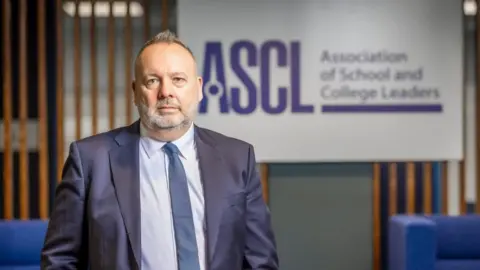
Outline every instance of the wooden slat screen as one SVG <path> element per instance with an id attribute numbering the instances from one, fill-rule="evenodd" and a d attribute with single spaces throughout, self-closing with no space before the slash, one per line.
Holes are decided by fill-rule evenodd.
<path id="1" fill-rule="evenodd" d="M 1 206 L 0 219 L 20 219 L 25 220 L 33 218 L 47 219 L 49 215 L 50 190 L 51 186 L 50 160 L 51 152 L 49 137 L 48 93 L 47 54 L 48 56 L 47 43 L 48 36 L 46 0 L 40 0 L 33 2 L 25 0 L 1 0 L 1 9 L 2 41 L 1 45 L 2 59 L 2 126 L 3 130 L 2 153 Z"/>
<path id="2" fill-rule="evenodd" d="M 441 201 L 442 205 L 441 209 L 441 213 L 445 215 L 448 215 L 448 204 L 449 200 L 448 189 L 448 164 L 447 162 L 443 162 L 442 165 L 442 175 L 441 179 L 442 193 L 442 199 Z"/>
<path id="3" fill-rule="evenodd" d="M 431 214 L 432 212 L 432 199 L 433 201 L 432 192 L 433 194 L 432 187 L 433 189 L 432 180 L 432 163 L 430 162 L 424 162 L 423 165 L 423 188 L 424 186 L 423 193 L 423 212 L 426 214 Z"/>
<path id="4" fill-rule="evenodd" d="M 81 44 L 82 44 L 81 33 L 81 22 L 80 16 L 78 11 L 80 6 L 80 0 L 76 0 L 75 3 L 74 28 L 74 74 L 75 108 L 75 118 L 76 128 L 75 139 L 78 140 L 82 137 L 82 99 L 83 95 L 82 82 L 82 65 L 81 61 L 82 57 Z"/>
<path id="5" fill-rule="evenodd" d="M 151 21 L 151 7 L 156 7 L 159 14 L 169 16 L 169 11 L 160 9 L 168 6 L 167 1 L 157 0 L 153 2 L 147 0 L 137 1 L 85 1 L 39 0 L 33 4 L 26 0 L 1 0 L 1 36 L 3 41 L 0 46 L 1 61 L 2 119 L 2 176 L 0 180 L 0 219 L 13 219 L 48 218 L 54 187 L 61 179 L 62 171 L 65 160 L 65 145 L 73 141 L 121 125 L 129 124 L 133 121 L 134 109 L 131 87 L 133 72 L 133 57 L 137 50 L 138 44 L 149 38 L 152 25 L 158 30 L 168 25 L 168 18 Z M 102 19 L 107 20 L 107 51 L 104 55 L 100 50 L 99 23 Z M 115 105 L 119 96 L 115 87 L 124 84 L 124 107 Z M 144 23 L 139 42 L 134 39 L 134 21 Z M 64 20 L 71 16 L 73 30 L 65 33 L 65 25 Z M 67 81 L 67 65 L 73 66 L 71 80 Z M 73 41 L 68 49 L 71 54 L 65 55 L 65 45 L 69 38 Z M 124 71 L 121 76 L 116 74 L 117 65 L 122 65 Z M 82 27 L 87 21 L 89 26 L 87 35 L 83 34 Z M 86 91 L 85 76 L 89 76 L 90 92 Z M 117 29 L 117 21 L 125 24 L 125 31 Z M 99 57 L 106 59 L 106 68 L 101 68 Z M 101 14 L 106 4 L 110 13 L 106 17 Z M 89 68 L 84 70 L 83 61 L 89 57 Z M 107 107 L 107 114 L 99 115 L 103 105 Z M 73 101 L 73 107 L 65 106 L 67 98 Z M 123 34 L 123 45 L 114 37 Z M 88 53 L 81 45 L 86 42 L 90 45 Z M 125 117 L 125 122 L 116 121 L 123 113 Z M 101 104 L 101 96 L 106 96 L 106 104 Z M 106 86 L 100 87 L 102 78 L 106 80 Z M 51 21 L 56 21 L 54 28 L 47 25 Z M 67 117 L 69 109 L 73 112 L 73 117 Z M 101 118 L 107 118 L 106 123 L 102 126 Z M 126 14 L 121 14 L 122 7 L 126 7 Z M 66 82 L 74 87 L 66 89 Z M 90 8 L 90 15 L 85 8 L 87 4 Z M 84 124 L 91 118 L 91 125 Z M 120 57 L 117 47 L 121 48 Z M 53 57 L 49 56 L 49 52 L 53 52 Z M 138 4 L 142 9 L 140 15 Z M 49 126 L 50 121 L 56 125 Z M 27 33 L 35 33 L 33 37 Z"/>
<path id="6" fill-rule="evenodd" d="M 49 166 L 47 126 L 47 98 L 46 49 L 46 10 L 43 8 L 37 8 L 37 31 L 38 65 L 37 69 L 38 73 L 38 123 L 38 142 L 39 164 L 39 171 L 38 175 L 39 187 L 39 194 L 38 198 L 40 218 L 47 219 L 49 214 L 49 190 L 48 167 Z M 37 0 L 38 7 L 45 7 L 45 0 Z"/>
<path id="7" fill-rule="evenodd" d="M 97 56 L 97 33 L 96 16 L 90 16 L 90 65 L 91 75 L 90 73 L 91 79 L 91 109 L 92 129 L 91 131 L 92 135 L 97 134 L 98 130 L 98 79 Z M 92 0 L 91 5 L 92 13 L 95 14 L 96 8 L 96 0 Z"/>
<path id="8" fill-rule="evenodd" d="M 62 139 L 62 151 L 69 142 L 123 125 L 132 123 L 134 111 L 131 85 L 133 73 L 133 57 L 136 52 L 134 46 L 133 12 L 138 12 L 138 6 L 133 6 L 140 4 L 142 8 L 143 36 L 145 40 L 150 38 L 150 8 L 154 6 L 149 0 L 135 1 L 99 1 L 95 0 L 87 1 L 73 0 L 75 1 L 63 1 L 63 3 L 74 4 L 67 16 L 73 17 L 73 34 L 69 33 L 72 39 L 73 54 L 65 56 L 73 58 L 73 79 L 75 119 L 58 118 L 63 122 L 68 121 L 74 122 L 75 134 L 74 138 L 66 138 L 65 134 L 58 134 Z M 63 109 L 62 105 L 65 101 L 64 85 L 66 81 L 62 81 L 62 86 L 58 86 L 57 101 L 57 106 Z M 120 84 L 124 90 L 124 106 L 118 103 L 119 97 L 117 89 Z M 89 64 L 88 74 L 84 74 L 83 60 L 88 57 Z M 155 24 L 163 26 L 167 25 L 168 19 L 163 17 Z M 90 92 L 85 91 L 85 76 L 89 76 Z M 88 19 L 89 35 L 83 35 L 82 25 L 86 25 Z M 156 0 L 155 4 L 163 8 L 169 4 L 162 0 Z M 82 45 L 88 39 L 89 49 L 87 53 Z M 89 118 L 85 115 L 90 115 L 91 121 L 90 128 L 84 125 Z M 61 0 L 57 0 L 58 9 L 64 9 Z M 103 22 L 106 22 L 106 32 L 104 36 L 102 32 Z M 169 11 L 159 10 L 162 15 L 169 16 Z M 65 18 L 65 13 L 60 10 L 58 18 Z M 59 28 L 57 39 L 62 35 L 63 27 Z M 64 55 L 59 51 L 57 58 L 63 60 Z M 105 59 L 106 67 L 102 67 L 101 59 Z M 123 70 L 121 74 L 117 72 L 119 64 Z M 118 121 L 122 115 L 125 116 L 125 122 Z M 123 35 L 122 44 L 116 37 Z M 101 119 L 107 119 L 107 126 L 105 126 Z M 124 24 L 124 28 L 118 29 L 119 23 Z M 107 114 L 100 113 L 106 107 Z M 63 36 L 63 41 L 67 40 L 69 36 Z M 59 170 L 57 178 L 62 176 Z M 63 44 L 59 44 L 59 48 L 63 48 Z M 58 65 L 66 66 L 63 62 Z M 88 112 L 83 108 L 89 108 Z M 69 74 L 62 74 L 63 77 Z M 106 43 L 106 48 L 102 46 Z M 105 80 L 106 84 L 101 83 Z"/>
<path id="9" fill-rule="evenodd" d="M 56 175 L 57 182 L 61 181 L 63 162 L 64 164 L 64 93 L 64 62 L 63 19 L 64 17 L 62 12 L 63 0 L 55 0 L 56 26 L 55 33 L 56 55 L 56 90 L 55 102 L 56 104 L 56 121 L 57 125 L 56 132 L 56 149 L 57 147 L 56 156 L 57 160 L 56 165 L 57 166 Z"/>
<path id="10" fill-rule="evenodd" d="M 407 192 L 406 191 L 407 197 L 406 199 L 407 203 L 407 213 L 410 214 L 414 214 L 415 212 L 415 201 L 416 189 L 415 184 L 416 180 L 415 173 L 415 164 L 411 162 L 407 162 L 407 170 L 406 174 L 407 174 L 406 178 Z"/>
<path id="11" fill-rule="evenodd" d="M 381 188 L 381 164 L 377 162 L 373 164 L 373 196 L 372 200 L 373 208 L 373 270 L 381 270 L 381 255 L 382 257 L 381 248 Z"/>
<path id="12" fill-rule="evenodd" d="M 73 49 L 73 54 L 64 56 L 62 51 L 57 54 L 58 66 L 65 67 L 64 59 L 73 59 L 73 86 L 74 96 L 68 100 L 73 100 L 74 108 L 74 119 L 59 116 L 59 122 L 66 123 L 74 123 L 75 129 L 75 137 L 69 137 L 64 130 L 57 135 L 62 138 L 61 144 L 62 154 L 61 161 L 57 166 L 62 167 L 64 162 L 65 148 L 71 141 L 76 140 L 127 124 L 132 123 L 134 114 L 133 95 L 131 87 L 133 72 L 133 56 L 136 52 L 134 46 L 135 41 L 133 19 L 139 20 L 144 23 L 142 32 L 144 40 L 150 38 L 150 15 L 149 8 L 153 6 L 149 0 L 135 1 L 82 1 L 78 0 L 66 1 L 57 0 L 58 18 L 65 19 L 68 15 L 73 25 L 73 31 L 67 32 L 67 36 L 62 36 L 63 26 L 59 25 L 57 40 L 62 40 L 58 46 L 63 50 L 64 42 L 70 38 L 74 40 L 70 45 Z M 65 80 L 57 85 L 57 101 L 58 111 L 68 115 L 62 107 L 65 102 Z M 124 106 L 118 103 L 119 95 L 117 88 L 121 85 L 124 90 Z M 142 5 L 142 18 L 138 18 L 138 4 Z M 83 34 L 82 26 L 89 25 L 88 35 Z M 162 18 L 155 23 L 159 26 L 169 20 Z M 67 2 L 71 9 L 68 13 L 62 12 Z M 88 56 L 89 68 L 84 68 L 84 61 Z M 61 171 L 58 167 L 57 179 L 61 179 Z M 156 0 L 156 4 L 160 6 L 165 5 L 160 0 Z M 124 72 L 117 73 L 120 64 Z M 120 44 L 117 37 L 121 35 L 123 39 Z M 125 116 L 125 123 L 117 120 Z M 85 123 L 91 118 L 91 123 L 87 127 Z M 169 13 L 159 9 L 160 14 L 167 14 Z M 84 82 L 88 82 L 90 91 L 86 91 L 87 86 Z M 119 23 L 124 25 L 123 29 L 118 28 Z M 81 46 L 88 42 L 88 52 L 85 46 Z M 106 23 L 105 34 L 102 29 Z M 132 18 L 135 12 L 137 18 Z M 99 61 L 105 61 L 106 65 L 102 67 L 104 63 Z M 86 75 L 90 80 L 84 80 Z M 105 108 L 107 113 L 101 113 Z M 68 73 L 61 75 L 68 77 Z M 106 119 L 106 126 L 102 119 Z M 84 72 L 88 69 L 88 74 Z"/>
<path id="13" fill-rule="evenodd" d="M 29 218 L 29 185 L 28 181 L 29 177 L 28 160 L 27 134 L 28 110 L 28 101 L 27 84 L 28 80 L 27 59 L 27 0 L 20 0 L 19 33 L 19 111 L 19 122 L 20 126 L 19 131 L 19 160 L 20 164 L 19 168 L 20 210 L 20 218 L 24 220 Z"/>
<path id="14" fill-rule="evenodd" d="M 480 215 L 480 144 L 479 140 L 480 136 L 480 26 L 480 15 L 477 14 L 476 17 L 476 69 L 475 75 L 476 83 L 476 89 L 475 102 L 476 100 L 475 116 L 476 124 L 475 128 L 476 148 L 475 155 L 476 163 L 475 161 L 476 173 L 476 193 L 475 191 L 476 197 L 476 207 L 475 212 Z M 477 0 L 477 6 L 480 6 L 480 1 Z"/>
<path id="15" fill-rule="evenodd" d="M 108 30 L 108 95 L 109 117 L 109 129 L 115 128 L 115 111 L 116 113 L 115 106 L 115 19 L 113 15 L 113 0 L 110 0 L 109 5 Z"/>
<path id="16" fill-rule="evenodd" d="M 3 82 L 2 86 L 3 102 L 3 125 L 4 127 L 3 156 L 3 210 L 5 219 L 13 219 L 13 159 L 12 140 L 11 136 L 12 130 L 12 109 L 11 105 L 12 101 L 12 82 L 11 59 L 11 42 L 2 42 L 2 60 Z M 2 40 L 9 41 L 11 36 L 11 4 L 9 0 L 2 0 Z"/>
<path id="17" fill-rule="evenodd" d="M 393 215 L 397 213 L 397 196 L 398 198 L 397 189 L 398 182 L 397 177 L 397 164 L 395 163 L 390 163 L 388 167 L 389 173 L 389 211 L 390 215 Z"/>
<path id="18" fill-rule="evenodd" d="M 467 214 L 466 190 L 466 167 L 465 162 L 466 161 L 462 160 L 459 165 L 459 198 L 460 214 L 463 214 L 461 215 Z"/>
<path id="19" fill-rule="evenodd" d="M 125 73 L 125 103 L 126 123 L 128 124 L 132 123 L 132 87 L 131 85 L 132 81 L 131 76 L 132 78 L 132 52 L 133 48 L 132 41 L 132 21 L 130 7 L 130 1 L 126 1 L 127 5 L 126 15 L 125 22 Z"/>
<path id="20" fill-rule="evenodd" d="M 143 0 L 143 4 L 145 12 L 144 17 L 144 39 L 145 41 L 149 39 L 151 34 L 150 19 L 150 15 L 148 11 L 150 10 L 150 0 Z"/>

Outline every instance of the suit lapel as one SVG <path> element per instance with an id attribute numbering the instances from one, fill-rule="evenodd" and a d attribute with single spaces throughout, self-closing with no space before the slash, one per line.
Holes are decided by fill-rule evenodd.
<path id="1" fill-rule="evenodd" d="M 141 255 L 140 212 L 139 177 L 139 120 L 118 134 L 115 139 L 119 146 L 110 151 L 110 163 L 113 182 L 123 219 L 132 248 L 134 256 L 137 262 L 137 269 L 139 269 Z"/>
<path id="2" fill-rule="evenodd" d="M 141 257 L 140 204 L 139 169 L 139 120 L 125 130 L 119 133 L 115 139 L 119 146 L 110 151 L 110 163 L 113 182 L 122 215 L 124 222 L 137 264 L 137 268 L 139 268 Z M 215 253 L 222 213 L 225 206 L 224 197 L 227 182 L 222 180 L 226 174 L 223 161 L 218 151 L 215 147 L 215 143 L 205 131 L 195 125 L 195 142 L 197 149 L 199 160 L 200 174 L 204 190 L 206 224 L 207 228 L 206 235 L 207 248 L 210 262 L 213 260 Z"/>
<path id="3" fill-rule="evenodd" d="M 213 260 L 217 242 L 222 212 L 225 203 L 223 199 L 226 187 L 223 179 L 225 175 L 225 166 L 223 165 L 223 161 L 215 146 L 214 141 L 200 128 L 195 126 L 195 141 L 197 149 L 199 161 L 200 173 L 204 190 L 206 225 L 207 227 L 206 236 L 209 258 L 210 263 Z"/>

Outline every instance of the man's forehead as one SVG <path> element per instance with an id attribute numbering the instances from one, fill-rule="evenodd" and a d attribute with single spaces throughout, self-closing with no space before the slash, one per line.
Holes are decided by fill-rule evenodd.
<path id="1" fill-rule="evenodd" d="M 195 68 L 195 61 L 193 57 L 189 51 L 180 45 L 175 43 L 156 43 L 158 44 L 153 44 L 147 47 L 141 52 L 136 61 L 136 67 L 145 69 L 146 68 L 154 67 L 157 64 L 162 60 L 175 60 L 171 62 L 175 64 L 180 68 L 181 67 L 185 69 Z"/>
<path id="2" fill-rule="evenodd" d="M 194 61 L 193 57 L 187 49 L 178 44 L 174 43 L 156 43 L 158 44 L 153 44 L 147 47 L 143 50 L 139 56 L 141 61 L 148 61 L 153 59 L 151 58 L 172 57 L 185 58 L 185 61 Z"/>

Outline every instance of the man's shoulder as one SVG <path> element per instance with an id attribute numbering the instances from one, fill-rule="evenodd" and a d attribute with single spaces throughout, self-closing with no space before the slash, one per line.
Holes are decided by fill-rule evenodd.
<path id="1" fill-rule="evenodd" d="M 221 147 L 248 148 L 252 147 L 252 144 L 248 142 L 238 138 L 226 135 L 216 131 L 211 130 L 207 128 L 202 127 L 198 127 L 198 128 L 203 135 L 209 137 L 209 139 L 217 145 Z"/>
<path id="2" fill-rule="evenodd" d="M 73 141 L 74 144 L 76 144 L 77 148 L 82 151 L 96 152 L 110 149 L 115 143 L 115 137 L 120 133 L 128 128 L 128 126 L 125 126 L 103 132 L 93 135 L 89 136 Z"/>
<path id="3" fill-rule="evenodd" d="M 243 169 L 251 165 L 252 162 L 256 163 L 255 158 L 255 151 L 253 145 L 247 141 L 205 128 L 199 128 L 199 133 L 201 133 L 201 138 L 205 140 L 212 145 L 217 152 L 222 157 L 223 161 L 230 165 L 227 167 L 235 168 L 239 168 Z"/>

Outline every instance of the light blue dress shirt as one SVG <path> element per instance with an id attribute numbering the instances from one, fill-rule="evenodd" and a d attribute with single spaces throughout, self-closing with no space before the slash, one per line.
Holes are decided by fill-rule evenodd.
<path id="1" fill-rule="evenodd" d="M 170 200 L 168 173 L 168 158 L 162 148 L 165 143 L 147 137 L 145 128 L 141 124 L 141 135 L 139 151 L 140 171 L 141 228 L 141 251 L 142 255 L 141 266 L 142 270 L 178 270 L 177 261 L 174 230 Z M 181 153 L 180 157 L 186 172 L 193 215 L 201 270 L 205 270 L 205 226 L 203 189 L 201 180 L 197 153 L 194 141 L 194 129 L 193 124 L 186 134 L 177 140 L 172 142 L 178 147 Z"/>

